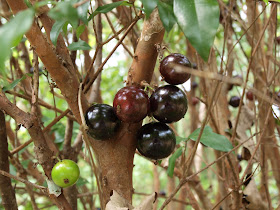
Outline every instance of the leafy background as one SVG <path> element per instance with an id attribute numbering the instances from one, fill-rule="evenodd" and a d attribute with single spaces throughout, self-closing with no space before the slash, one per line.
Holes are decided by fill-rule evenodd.
<path id="1" fill-rule="evenodd" d="M 223 29 L 219 24 L 219 7 L 216 0 L 187 0 L 164 1 L 156 0 L 142 0 L 136 2 L 137 9 L 143 3 L 145 13 L 148 17 L 154 8 L 158 7 L 161 19 L 167 32 L 164 38 L 164 42 L 172 52 L 185 54 L 186 46 L 184 37 L 186 36 L 202 58 L 207 61 L 212 44 L 221 52 L 223 43 Z M 19 57 L 16 47 L 20 42 L 28 43 L 23 35 L 31 26 L 37 7 L 50 2 L 44 1 L 17 15 L 10 21 L 0 28 L 0 67 L 2 90 L 6 91 L 16 88 L 19 82 L 33 75 L 26 75 L 10 83 L 5 76 L 9 67 L 8 60 L 9 56 Z M 59 3 L 53 2 L 56 7 L 50 11 L 49 16 L 56 20 L 51 33 L 51 40 L 55 45 L 60 32 L 65 37 L 74 30 L 79 35 L 96 14 L 109 12 L 119 6 L 132 6 L 128 1 L 122 1 L 98 8 L 90 15 L 86 15 L 89 4 L 85 4 L 77 10 L 71 6 L 78 1 L 64 1 Z M 126 78 L 127 72 L 132 60 L 123 48 L 119 47 L 109 62 L 105 66 L 102 75 L 101 91 L 104 102 L 111 105 L 115 93 L 124 86 L 123 82 Z M 190 133 L 190 123 L 188 112 L 184 119 L 174 125 L 178 133 L 177 142 L 177 150 L 169 159 L 169 166 L 168 170 L 157 167 L 161 189 L 166 192 L 168 181 L 173 175 L 174 163 L 184 151 L 189 152 L 185 147 L 184 142 L 191 140 L 195 141 L 200 130 Z M 154 179 L 153 172 L 155 166 L 152 162 L 136 155 L 133 179 L 135 192 L 152 192 Z M 214 149 L 226 152 L 230 151 L 233 147 L 226 137 L 216 134 L 207 125 L 200 140 L 206 147 L 204 155 L 208 163 L 214 161 Z M 85 185 L 90 189 L 96 190 L 96 184 L 89 166 L 82 158 L 78 163 L 81 169 L 81 177 L 77 184 L 79 187 Z M 90 34 L 88 43 L 81 40 L 68 45 L 69 50 L 78 50 L 77 66 L 81 69 L 83 56 L 80 50 L 90 50 L 96 46 L 94 35 Z M 217 190 L 217 181 L 215 177 L 215 165 L 211 171 L 205 171 L 200 174 L 202 185 L 205 190 L 210 189 L 214 192 L 209 194 L 213 200 Z M 43 69 L 40 79 L 40 97 L 50 104 L 54 103 L 50 90 L 49 81 Z M 60 121 L 51 129 L 56 138 L 56 143 L 61 146 L 63 141 L 66 124 L 66 118 Z M 19 190 L 17 194 L 18 203 L 22 203 L 18 209 L 32 209 L 28 195 Z M 43 120 L 45 126 L 57 116 L 55 112 L 42 108 Z M 30 139 L 24 127 L 18 131 L 18 135 L 23 142 Z M 65 101 L 56 97 L 55 102 L 58 109 L 63 109 L 68 106 Z M 111 34 L 111 30 L 104 20 L 103 36 L 108 38 Z M 27 101 L 20 99 L 16 102 L 27 110 L 31 107 Z M 245 40 L 240 40 L 245 52 L 249 55 L 251 50 Z M 273 181 L 269 192 L 274 198 L 278 192 Z M 135 205 L 139 204 L 144 196 L 135 194 L 133 200 Z M 36 200 L 41 208 L 49 203 L 46 199 L 42 198 Z M 247 66 L 235 64 L 237 69 L 235 73 L 245 70 Z M 103 54 L 107 55 L 112 48 L 106 45 L 103 49 Z M 74 140 L 80 127 L 75 123 L 74 128 Z M 239 36 L 243 33 L 239 25 L 234 25 Z M 11 164 L 9 173 L 16 175 L 16 170 Z M 231 94 L 240 94 L 240 90 L 237 86 Z M 28 161 L 23 160 L 19 157 L 23 165 L 27 168 Z M 32 153 L 33 144 L 30 144 L 26 149 Z M 12 180 L 19 187 L 25 187 L 22 183 Z M 117 19 L 112 16 L 113 23 L 118 27 Z M 238 45 L 236 48 L 237 54 L 243 50 Z M 189 91 L 191 85 L 187 82 L 184 86 Z M 11 118 L 9 120 L 15 130 L 15 123 Z M 112 39 L 110 46 L 115 45 L 117 41 Z M 245 58 L 240 56 L 240 62 L 245 63 Z M 257 185 L 260 183 L 260 177 L 256 176 Z M 78 202 L 78 209 L 82 208 L 82 204 Z M 202 162 L 202 167 L 206 166 L 207 162 Z M 273 200 L 274 207 L 278 201 Z M 54 89 L 58 94 L 60 90 Z M 141 28 L 142 21 L 138 24 Z M 163 199 L 158 199 L 161 204 Z M 48 209 L 56 209 L 55 206 Z M 241 162 L 241 166 L 246 163 Z M 95 205 L 98 206 L 98 200 Z"/>

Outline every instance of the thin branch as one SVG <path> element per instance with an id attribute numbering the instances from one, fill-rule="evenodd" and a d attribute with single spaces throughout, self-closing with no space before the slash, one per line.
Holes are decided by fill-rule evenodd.
<path id="1" fill-rule="evenodd" d="M 238 191 L 241 186 L 254 175 L 260 165 L 259 163 L 256 168 L 252 174 L 245 179 L 247 180 L 245 180 L 241 183 L 234 189 L 229 191 L 214 207 L 211 209 L 213 210 L 219 206 L 229 195 L 231 195 L 232 192 L 237 191 Z"/>
<path id="2" fill-rule="evenodd" d="M 163 204 L 160 208 L 159 210 L 163 210 L 163 209 L 171 200 L 185 183 L 189 182 L 190 180 L 199 174 L 213 165 L 219 161 L 226 157 L 234 151 L 236 150 L 244 144 L 253 138 L 256 134 L 255 135 L 249 138 L 238 145 L 228 152 L 222 155 L 217 159 L 211 163 L 206 166 L 195 173 L 191 175 L 184 179 L 181 179 L 178 185 L 172 193 Z"/>
<path id="3" fill-rule="evenodd" d="M 48 131 L 49 131 L 49 129 L 53 126 L 68 113 L 71 111 L 68 109 L 66 110 L 65 110 L 62 114 L 57 117 L 41 131 L 44 133 Z M 27 146 L 34 141 L 32 140 L 34 139 L 31 139 L 29 140 L 23 144 L 16 148 L 11 151 L 10 154 L 12 155 L 17 153 L 21 150 Z"/>
<path id="4" fill-rule="evenodd" d="M 57 112 L 62 114 L 64 111 L 61 110 L 45 102 L 41 99 L 38 99 L 38 103 L 39 105 L 51 110 L 53 110 Z M 29 101 L 31 101 L 31 96 L 27 95 L 25 95 L 18 93 L 14 91 L 8 90 L 10 91 L 6 91 L 6 93 L 19 97 L 25 99 Z M 67 117 L 74 121 L 77 121 L 75 117 L 74 117 L 68 113 L 66 116 Z"/>
<path id="5" fill-rule="evenodd" d="M 23 179 L 17 176 L 15 176 L 5 171 L 1 170 L 0 169 L 0 174 L 4 176 L 8 177 L 23 183 L 27 185 L 35 188 L 38 189 L 43 190 L 41 191 L 45 194 L 47 194 L 48 191 L 46 187 L 38 185 L 28 181 L 28 180 Z"/>
<path id="6" fill-rule="evenodd" d="M 35 51 L 33 49 L 33 63 L 34 61 L 33 67 L 34 71 L 33 72 L 33 83 L 32 92 L 31 109 L 31 113 L 35 115 L 38 115 L 38 101 L 39 83 L 39 64 L 38 57 Z"/>
<path id="7" fill-rule="evenodd" d="M 101 72 L 102 71 L 104 66 L 112 55 L 122 42 L 125 38 L 129 32 L 137 22 L 140 18 L 141 17 L 138 17 L 134 19 L 134 20 L 127 29 L 123 36 L 120 39 L 116 45 L 109 54 L 98 69 L 97 69 L 95 73 L 91 79 L 89 83 L 88 82 L 84 89 L 84 93 L 86 93 L 89 89 L 90 87 L 97 77 Z"/>
<path id="8" fill-rule="evenodd" d="M 251 57 L 247 70 L 246 78 L 245 81 L 241 98 L 240 97 L 240 101 L 243 101 L 245 94 L 245 89 L 246 89 L 249 76 L 249 73 L 251 69 L 251 66 L 253 62 L 253 58 L 256 53 L 262 39 L 264 35 L 264 33 L 269 23 L 271 18 L 272 18 L 272 16 L 271 14 L 267 21 L 260 35 L 259 40 L 258 40 L 256 45 L 252 53 Z M 241 109 L 242 103 L 240 103 L 238 109 L 238 113 L 236 119 L 235 124 L 233 128 L 231 140 L 232 143 L 235 138 L 237 133 L 236 132 L 240 116 L 241 112 Z M 274 4 L 272 8 L 272 11 L 276 6 L 276 4 Z"/>

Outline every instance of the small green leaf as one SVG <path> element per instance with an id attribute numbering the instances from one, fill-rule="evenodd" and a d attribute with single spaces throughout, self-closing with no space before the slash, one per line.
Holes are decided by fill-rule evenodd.
<path id="1" fill-rule="evenodd" d="M 233 149 L 233 147 L 231 143 L 225 136 L 218 134 L 214 133 L 211 128 L 212 127 L 206 126 L 203 131 L 200 141 L 202 143 L 206 146 L 207 146 L 220 151 L 227 152 Z M 198 128 L 191 134 L 190 134 L 188 138 L 194 141 L 196 141 L 198 137 L 200 132 L 200 128 Z"/>
<path id="2" fill-rule="evenodd" d="M 177 22 L 181 29 L 192 45 L 203 59 L 207 61 L 209 56 L 210 50 L 213 44 L 217 29 L 219 25 L 219 5 L 217 0 L 174 0 L 174 12 Z"/>
<path id="3" fill-rule="evenodd" d="M 182 142 L 183 141 L 189 140 L 188 139 L 183 137 L 177 136 L 176 137 L 176 144 L 178 144 Z"/>
<path id="4" fill-rule="evenodd" d="M 35 10 L 41 7 L 49 4 L 55 5 L 58 3 L 56 1 L 44 0 L 45 1 L 36 2 L 33 7 L 34 7 Z"/>
<path id="5" fill-rule="evenodd" d="M 68 48 L 70 51 L 81 50 L 89 50 L 92 48 L 84 41 L 80 40 L 80 41 L 72 43 L 68 46 Z"/>
<path id="6" fill-rule="evenodd" d="M 4 75 L 5 73 L 5 66 L 4 64 L 6 60 L 9 56 L 11 52 L 10 49 L 15 46 L 17 46 L 22 39 L 23 35 L 29 30 L 33 22 L 34 14 L 34 10 L 32 9 L 28 9 L 18 13 L 15 17 L 5 24 L 0 28 L 0 44 L 1 48 L 0 53 L 0 70 Z"/>
<path id="7" fill-rule="evenodd" d="M 85 25 L 81 25 L 77 28 L 76 33 L 76 35 L 79 40 L 81 34 L 83 33 L 85 29 Z"/>
<path id="8" fill-rule="evenodd" d="M 50 10 L 48 14 L 51 18 L 57 21 L 62 21 L 66 22 L 68 21 L 72 26 L 75 30 L 78 26 L 79 18 L 77 9 L 73 7 L 72 2 L 66 1 L 68 2 L 61 2 L 57 4 L 57 6 Z"/>
<path id="9" fill-rule="evenodd" d="M 90 16 L 88 20 L 89 21 L 95 16 L 98 14 L 102 13 L 106 13 L 110 11 L 119 6 L 132 6 L 132 4 L 126 1 L 119 1 L 117 2 L 116 2 L 109 4 L 104 5 L 97 8 Z"/>
<path id="10" fill-rule="evenodd" d="M 62 30 L 65 36 L 66 35 L 67 35 L 68 30 L 68 26 L 69 22 L 65 22 L 65 23 L 62 28 Z"/>
<path id="11" fill-rule="evenodd" d="M 57 21 L 54 23 L 50 33 L 50 38 L 52 42 L 54 45 L 55 47 L 57 43 L 57 39 L 60 33 L 63 26 L 64 26 L 65 22 L 64 20 L 60 20 L 62 21 Z"/>
<path id="12" fill-rule="evenodd" d="M 31 160 L 28 159 L 26 160 L 21 161 L 21 165 L 26 169 L 28 168 L 28 165 Z"/>
<path id="13" fill-rule="evenodd" d="M 176 161 L 182 154 L 182 151 L 183 147 L 181 147 L 175 151 L 173 155 L 169 158 L 169 162 L 168 166 L 167 173 L 169 177 L 173 177 L 174 170 Z"/>
<path id="14" fill-rule="evenodd" d="M 165 3 L 161 1 L 159 1 L 158 4 L 158 9 L 160 17 L 161 20 L 166 31 L 169 32 L 172 28 L 176 22 L 176 18 L 175 18 L 173 10 L 173 6 L 170 4 Z"/>
<path id="15" fill-rule="evenodd" d="M 17 86 L 17 84 L 26 78 L 26 75 L 22 75 L 24 76 L 20 78 L 15 80 L 11 83 L 8 85 L 3 87 L 2 90 L 4 92 L 8 90 L 10 90 Z"/>
<path id="16" fill-rule="evenodd" d="M 82 5 L 77 8 L 79 18 L 83 21 L 83 23 L 87 25 L 88 24 L 87 13 L 88 15 L 88 10 L 90 2 L 89 0 L 87 3 L 86 1 L 86 3 Z"/>
<path id="17" fill-rule="evenodd" d="M 76 183 L 76 186 L 79 187 L 84 185 L 89 182 L 85 179 L 81 177 L 80 177 Z"/>
<path id="18" fill-rule="evenodd" d="M 142 2 L 144 9 L 145 15 L 146 13 L 146 18 L 148 19 L 150 15 L 155 8 L 158 4 L 159 0 L 139 0 Z"/>

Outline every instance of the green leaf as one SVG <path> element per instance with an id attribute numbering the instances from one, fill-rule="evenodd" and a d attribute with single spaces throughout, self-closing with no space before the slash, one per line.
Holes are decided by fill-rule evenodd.
<path id="1" fill-rule="evenodd" d="M 177 136 L 176 137 L 176 144 L 178 144 L 182 142 L 183 141 L 189 140 L 188 139 L 183 137 Z"/>
<path id="2" fill-rule="evenodd" d="M 28 168 L 28 165 L 31 160 L 28 159 L 26 160 L 21 161 L 21 165 L 26 169 Z"/>
<path id="3" fill-rule="evenodd" d="M 17 86 L 17 84 L 26 78 L 26 75 L 22 75 L 24 76 L 20 78 L 15 80 L 11 83 L 8 85 L 3 87 L 2 90 L 4 92 L 8 90 L 10 90 Z"/>
<path id="4" fill-rule="evenodd" d="M 66 35 L 67 35 L 68 30 L 68 26 L 69 22 L 65 22 L 65 23 L 62 28 L 62 30 L 65 36 Z"/>
<path id="5" fill-rule="evenodd" d="M 61 2 L 57 4 L 57 6 L 50 10 L 48 14 L 51 18 L 57 21 L 62 21 L 66 22 L 68 21 L 72 26 L 75 30 L 78 26 L 79 18 L 77 9 L 72 6 L 72 2 Z"/>
<path id="6" fill-rule="evenodd" d="M 35 3 L 33 7 L 34 7 L 35 10 L 43 6 L 50 4 L 56 5 L 58 3 L 56 1 L 46 0 L 42 0 L 44 1 L 37 2 Z"/>
<path id="7" fill-rule="evenodd" d="M 88 23 L 87 14 L 90 2 L 89 0 L 88 2 L 87 2 L 83 4 L 77 8 L 79 18 L 83 21 L 83 23 L 87 25 Z"/>
<path id="8" fill-rule="evenodd" d="M 76 183 L 76 186 L 79 187 L 84 185 L 89 182 L 85 179 L 81 177 L 80 177 Z"/>
<path id="9" fill-rule="evenodd" d="M 50 38 L 52 42 L 54 45 L 55 47 L 57 43 L 57 39 L 60 33 L 62 28 L 66 22 L 63 20 L 59 20 L 61 21 L 57 21 L 53 24 L 50 34 Z"/>
<path id="10" fill-rule="evenodd" d="M 173 8 L 174 7 L 170 4 L 165 3 L 161 1 L 159 1 L 158 4 L 158 9 L 160 17 L 161 20 L 166 31 L 169 32 L 172 28 L 175 23 L 176 23 L 176 19 L 174 15 Z"/>
<path id="11" fill-rule="evenodd" d="M 92 48 L 84 41 L 80 40 L 80 41 L 72 43 L 68 46 L 68 48 L 70 51 L 81 50 L 89 50 Z"/>
<path id="12" fill-rule="evenodd" d="M 233 147 L 231 143 L 225 136 L 218 134 L 214 133 L 211 128 L 212 127 L 206 126 L 203 131 L 200 141 L 202 143 L 206 146 L 207 146 L 220 151 L 227 152 L 233 149 Z M 198 128 L 191 134 L 190 134 L 188 138 L 194 141 L 196 141 L 198 137 L 200 132 L 200 128 Z"/>
<path id="13" fill-rule="evenodd" d="M 174 0 L 174 12 L 177 22 L 181 29 L 192 45 L 203 59 L 207 61 L 209 56 L 210 50 L 213 44 L 216 32 L 219 25 L 219 8 L 218 1 L 216 0 Z"/>
<path id="14" fill-rule="evenodd" d="M 169 158 L 169 162 L 168 166 L 167 173 L 169 177 L 173 177 L 174 170 L 176 161 L 182 154 L 182 151 L 183 147 L 181 147 L 175 151 L 173 155 Z"/>
<path id="15" fill-rule="evenodd" d="M 76 35 L 79 40 L 81 34 L 83 33 L 85 29 L 85 25 L 81 25 L 77 28 L 76 33 Z"/>
<path id="16" fill-rule="evenodd" d="M 0 53 L 0 70 L 4 75 L 5 73 L 5 62 L 9 57 L 11 52 L 10 49 L 15 46 L 17 46 L 22 39 L 22 37 L 30 28 L 33 22 L 34 14 L 34 10 L 32 9 L 28 9 L 18 13 L 12 20 L 3 25 L 0 29 L 0 44 L 1 48 Z"/>
<path id="17" fill-rule="evenodd" d="M 145 15 L 146 13 L 146 18 L 148 19 L 150 15 L 155 8 L 158 4 L 159 0 L 139 0 L 142 2 L 144 9 Z"/>
<path id="18" fill-rule="evenodd" d="M 126 1 L 120 1 L 116 2 L 109 4 L 104 5 L 97 8 L 90 16 L 88 20 L 88 21 L 92 19 L 92 18 L 98 14 L 102 13 L 106 13 L 110 11 L 119 6 L 132 6 L 132 4 Z"/>

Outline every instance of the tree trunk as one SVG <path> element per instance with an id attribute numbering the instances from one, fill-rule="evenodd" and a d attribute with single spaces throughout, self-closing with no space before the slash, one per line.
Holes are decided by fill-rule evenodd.
<path id="1" fill-rule="evenodd" d="M 11 179 L 2 175 L 0 175 L 0 192 L 2 200 L 2 203 L 5 209 L 10 210 L 17 210 L 17 204 L 15 195 L 15 191 L 11 183 Z M 5 121 L 5 116 L 2 110 L 0 110 L 0 169 L 9 173 L 9 161 L 8 156 L 9 152 L 8 151 L 8 146 L 6 130 Z"/>

